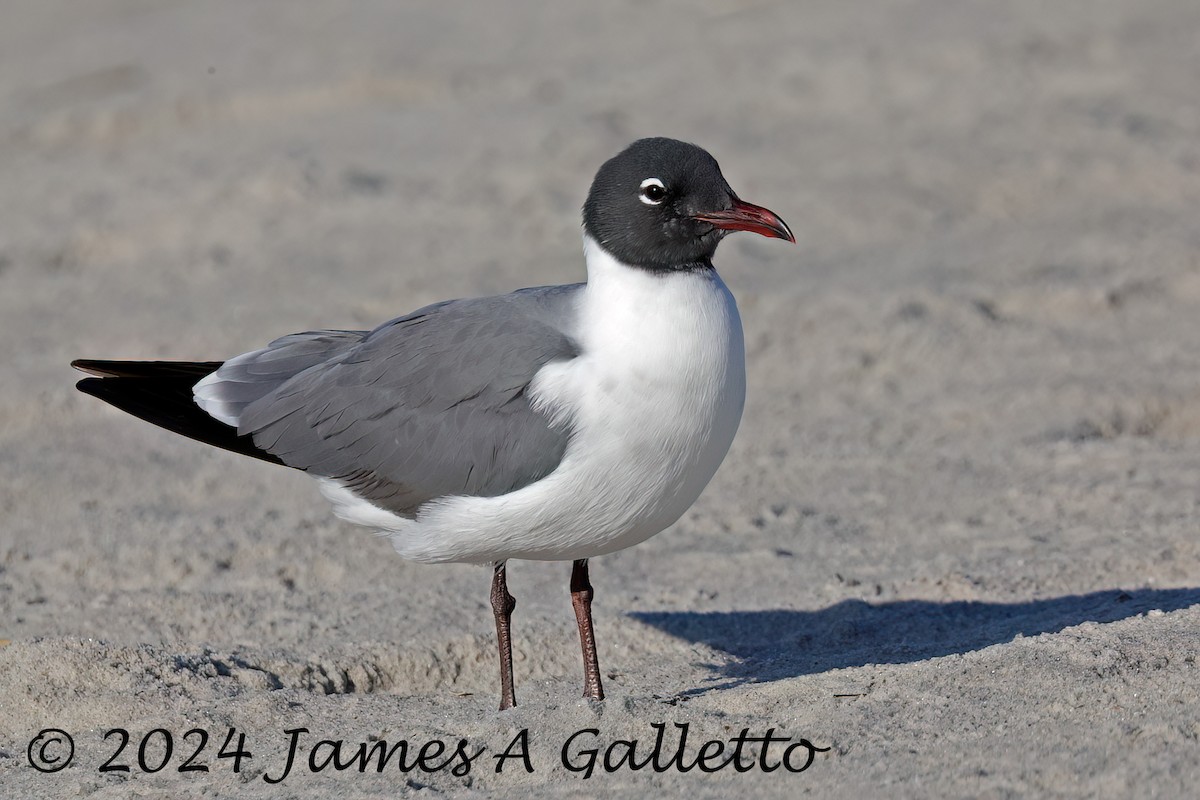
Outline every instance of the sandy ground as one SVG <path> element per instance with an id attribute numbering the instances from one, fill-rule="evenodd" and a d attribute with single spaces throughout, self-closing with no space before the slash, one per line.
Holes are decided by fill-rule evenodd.
<path id="1" fill-rule="evenodd" d="M 1183 797 L 1200 782 L 1200 8 L 1194 0 L 1014 2 L 670 2 L 613 4 L 287 3 L 7 2 L 0 31 L 0 622 L 0 789 L 2 797 L 643 796 L 1138 797 Z M 593 562 L 599 644 L 611 697 L 595 708 L 583 701 L 565 564 L 512 564 L 520 708 L 499 714 L 486 571 L 403 563 L 385 542 L 334 520 L 307 477 L 174 438 L 75 392 L 71 357 L 224 358 L 296 329 L 369 326 L 434 300 L 581 279 L 578 209 L 597 164 L 640 135 L 674 135 L 710 148 L 741 195 L 777 210 L 798 233 L 798 248 L 743 235 L 723 244 L 717 263 L 743 308 L 750 394 L 738 441 L 705 495 L 677 525 L 641 547 Z M 824 747 L 804 773 L 768 772 L 745 751 L 747 771 L 685 772 L 703 741 L 735 738 L 743 728 Z M 410 743 L 409 770 L 313 772 L 305 756 L 317 741 Z M 665 725 L 664 770 L 572 772 L 559 752 L 572 734 L 569 765 L 616 740 L 638 739 L 640 764 L 657 733 Z M 46 727 L 75 737 L 72 765 L 49 775 L 30 767 L 26 746 Z M 166 769 L 144 775 L 137 747 L 158 727 L 175 743 Z M 250 761 L 216 758 L 230 728 L 245 734 Z M 531 771 L 494 758 L 526 731 Z M 119 745 L 116 727 L 132 737 L 115 761 L 131 772 L 99 771 Z M 142 748 L 148 769 L 163 760 L 163 732 Z M 689 726 L 685 761 L 667 763 L 683 722 Z M 281 784 L 292 728 L 302 754 Z M 201 742 L 197 727 L 212 737 L 188 773 L 177 770 Z M 61 759 L 60 743 L 43 738 L 34 749 Z M 459 739 L 478 757 L 453 762 Z"/>

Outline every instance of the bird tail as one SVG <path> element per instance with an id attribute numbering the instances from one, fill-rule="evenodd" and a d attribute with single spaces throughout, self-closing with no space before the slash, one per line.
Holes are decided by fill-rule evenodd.
<path id="1" fill-rule="evenodd" d="M 215 419 L 196 404 L 192 393 L 195 384 L 222 366 L 222 362 L 120 361 L 79 359 L 72 362 L 73 367 L 94 376 L 78 381 L 77 388 L 82 392 L 98 398 L 136 417 L 171 431 L 204 443 L 273 463 L 283 463 L 280 459 L 256 446 L 250 435 L 238 435 L 236 428 Z"/>

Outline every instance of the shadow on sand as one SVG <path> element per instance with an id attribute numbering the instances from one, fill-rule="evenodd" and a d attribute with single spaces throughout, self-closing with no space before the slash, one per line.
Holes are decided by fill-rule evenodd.
<path id="1" fill-rule="evenodd" d="M 1200 604 L 1200 588 L 1173 589 L 1111 590 L 1017 603 L 902 601 L 874 604 L 854 598 L 817 611 L 769 610 L 721 612 L 631 612 L 631 617 L 681 639 L 701 643 L 736 657 L 738 662 L 717 668 L 721 675 L 734 679 L 725 686 L 749 682 L 764 682 L 870 664 L 903 664 L 951 654 L 961 654 L 1011 640 L 1018 635 L 1030 636 L 1054 632 L 1089 621 L 1107 623 L 1131 617 L 1156 609 L 1169 612 Z"/>

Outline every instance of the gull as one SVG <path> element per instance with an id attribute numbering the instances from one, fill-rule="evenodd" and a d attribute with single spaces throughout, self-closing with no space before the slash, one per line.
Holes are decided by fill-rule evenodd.
<path id="1" fill-rule="evenodd" d="M 582 209 L 587 282 L 523 289 L 505 295 L 443 301 L 390 320 L 369 331 L 317 330 L 292 334 L 225 361 L 191 362 L 76 360 L 71 365 L 94 376 L 80 381 L 77 388 L 139 418 L 204 443 L 303 471 L 314 477 L 338 517 L 386 535 L 400 556 L 421 562 L 467 562 L 492 566 L 491 598 L 500 658 L 501 710 L 515 706 L 510 618 L 516 603 L 507 586 L 506 565 L 509 559 L 572 561 L 570 588 L 584 662 L 584 698 L 604 699 L 591 611 L 590 559 L 638 544 L 669 527 L 695 501 L 721 464 L 739 427 L 745 396 L 744 341 L 737 303 L 711 263 L 718 244 L 731 231 L 747 231 L 795 243 L 791 230 L 774 212 L 739 199 L 711 155 L 698 146 L 662 137 L 637 140 L 599 168 Z"/>

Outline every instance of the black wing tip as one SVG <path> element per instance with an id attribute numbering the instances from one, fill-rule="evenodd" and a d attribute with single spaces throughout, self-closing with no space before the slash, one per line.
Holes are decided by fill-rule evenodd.
<path id="1" fill-rule="evenodd" d="M 196 382 L 221 367 L 224 362 L 216 361 L 143 361 L 121 360 L 75 359 L 69 363 L 73 368 L 100 378 L 128 378 L 191 379 Z"/>
<path id="2" fill-rule="evenodd" d="M 75 385 L 77 390 L 91 396 L 100 397 L 100 385 L 104 379 L 97 377 L 89 377 L 79 380 Z"/>
<path id="3" fill-rule="evenodd" d="M 75 369 L 95 376 L 101 376 L 113 373 L 105 371 L 105 365 L 112 362 L 106 362 L 101 360 L 87 359 L 75 359 L 70 362 L 70 366 Z"/>
<path id="4" fill-rule="evenodd" d="M 218 362 L 113 362 L 80 360 L 95 377 L 83 378 L 75 384 L 80 392 L 97 398 L 133 416 L 178 434 L 213 446 L 272 463 L 286 465 L 282 459 L 257 446 L 250 435 L 239 435 L 237 429 L 208 415 L 193 401 L 192 386 L 199 378 L 220 366 Z"/>

